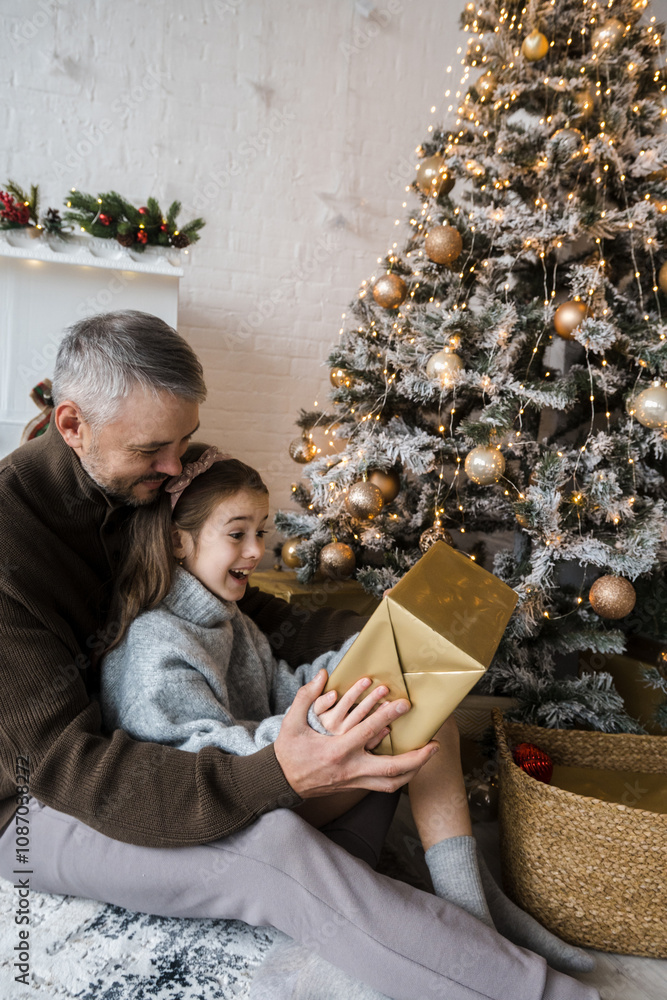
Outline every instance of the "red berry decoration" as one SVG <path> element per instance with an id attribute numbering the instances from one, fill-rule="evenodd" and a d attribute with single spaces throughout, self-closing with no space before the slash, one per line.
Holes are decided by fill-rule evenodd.
<path id="1" fill-rule="evenodd" d="M 521 743 L 513 748 L 513 761 L 528 774 L 536 779 L 545 783 L 549 783 L 553 773 L 553 763 L 548 754 L 533 744 L 527 743 Z"/>
<path id="2" fill-rule="evenodd" d="M 109 226 L 113 220 L 112 221 L 112 217 L 104 213 L 100 213 L 99 216 L 99 220 L 98 220 L 101 224 L 105 226 Z"/>
<path id="3" fill-rule="evenodd" d="M 0 192 L 0 203 L 4 206 L 0 210 L 0 219 L 3 221 L 17 224 L 21 226 L 28 226 L 30 218 L 30 207 L 16 200 L 11 194 L 4 192 Z"/>
<path id="4" fill-rule="evenodd" d="M 148 239 L 148 235 L 146 231 L 140 228 L 136 235 L 136 242 L 143 244 L 146 244 Z"/>
<path id="5" fill-rule="evenodd" d="M 168 226 L 166 223 L 162 223 L 160 227 L 160 231 L 163 232 L 168 232 Z"/>
<path id="6" fill-rule="evenodd" d="M 143 215 L 147 214 L 148 210 L 149 209 L 145 206 L 141 206 L 143 207 L 139 207 L 138 212 Z"/>

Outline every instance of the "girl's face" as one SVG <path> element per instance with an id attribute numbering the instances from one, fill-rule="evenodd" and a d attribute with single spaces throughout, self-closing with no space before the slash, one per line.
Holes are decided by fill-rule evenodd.
<path id="1" fill-rule="evenodd" d="M 200 533 L 196 548 L 190 533 L 174 529 L 174 551 L 177 558 L 183 560 L 184 567 L 197 578 L 216 596 L 227 601 L 238 601 L 245 593 L 248 576 L 256 567 L 265 551 L 265 525 L 268 515 L 268 495 L 243 490 L 220 502 L 207 519 Z"/>

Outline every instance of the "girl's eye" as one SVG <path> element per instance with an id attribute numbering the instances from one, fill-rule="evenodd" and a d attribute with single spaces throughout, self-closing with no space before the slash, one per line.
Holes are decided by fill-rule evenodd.
<path id="1" fill-rule="evenodd" d="M 156 450 L 150 451 L 144 451 L 138 453 L 144 457 L 154 456 L 153 455 L 157 454 L 157 448 Z"/>
<path id="2" fill-rule="evenodd" d="M 244 537 L 243 536 L 244 532 L 233 532 L 235 533 L 230 533 L 230 537 L 235 540 L 239 540 Z"/>
<path id="3" fill-rule="evenodd" d="M 264 538 L 265 536 L 268 532 L 267 530 L 259 530 L 257 533 L 257 537 L 260 538 Z"/>

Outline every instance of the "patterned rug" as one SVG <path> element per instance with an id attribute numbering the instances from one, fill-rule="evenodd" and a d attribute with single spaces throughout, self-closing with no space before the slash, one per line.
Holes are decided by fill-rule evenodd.
<path id="1" fill-rule="evenodd" d="M 35 893 L 31 894 L 30 953 L 30 987 L 15 982 L 13 948 L 19 941 L 14 920 L 15 898 L 11 885 L 0 879 L 0 1000 L 20 1000 L 24 998 L 76 998 L 80 1000 L 224 1000 L 247 997 L 252 974 L 278 933 L 271 927 L 253 928 L 239 921 L 165 918 L 135 913 L 113 906 L 72 897 Z"/>
<path id="2" fill-rule="evenodd" d="M 238 920 L 166 918 L 131 912 L 118 907 L 73 897 L 38 893 L 31 893 L 30 954 L 30 986 L 15 982 L 14 946 L 20 944 L 14 916 L 17 901 L 11 884 L 0 879 L 0 1000 L 38 1000 L 74 998 L 82 1000 L 242 1000 L 247 997 L 252 976 L 278 933 L 271 927 L 252 927 Z M 384 874 L 428 889 L 428 876 L 406 796 L 402 796 L 378 867 Z"/>

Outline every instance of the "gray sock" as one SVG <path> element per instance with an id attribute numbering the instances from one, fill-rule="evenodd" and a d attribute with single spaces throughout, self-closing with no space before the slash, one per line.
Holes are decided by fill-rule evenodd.
<path id="1" fill-rule="evenodd" d="M 595 966 L 595 958 L 590 954 L 563 941 L 543 927 L 540 923 L 510 900 L 500 889 L 487 867 L 480 850 L 478 856 L 478 866 L 489 909 L 498 932 L 515 944 L 526 948 L 543 956 L 551 967 L 562 972 L 590 972 Z"/>
<path id="2" fill-rule="evenodd" d="M 436 895 L 460 907 L 493 928 L 494 923 L 487 904 L 478 866 L 475 839 L 470 835 L 462 835 L 444 839 L 428 849 L 425 854 L 425 858 Z"/>
<path id="3" fill-rule="evenodd" d="M 362 983 L 356 981 L 340 969 L 285 935 L 281 935 L 267 954 L 253 977 L 249 993 L 249 1000 L 389 1000 L 385 995 Z"/>

